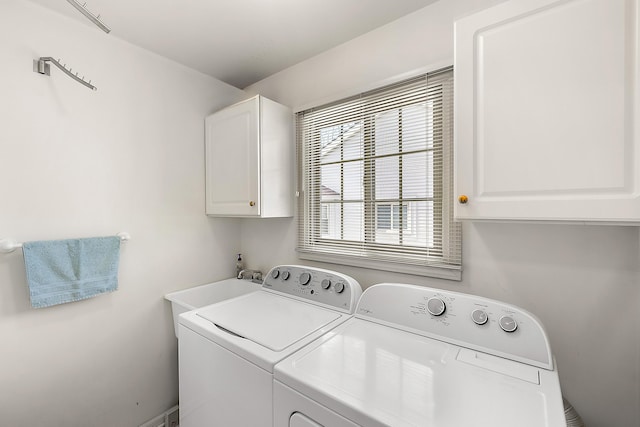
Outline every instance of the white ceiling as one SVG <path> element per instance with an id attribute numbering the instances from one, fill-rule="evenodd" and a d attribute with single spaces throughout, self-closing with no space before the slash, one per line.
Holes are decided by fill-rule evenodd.
<path id="1" fill-rule="evenodd" d="M 270 75 L 430 4 L 437 0 L 79 0 L 95 15 L 100 14 L 102 21 L 112 29 L 111 35 L 125 40 L 212 76 L 239 88 L 243 88 Z M 74 18 L 100 31 L 65 0 L 31 0 L 36 3 Z"/>

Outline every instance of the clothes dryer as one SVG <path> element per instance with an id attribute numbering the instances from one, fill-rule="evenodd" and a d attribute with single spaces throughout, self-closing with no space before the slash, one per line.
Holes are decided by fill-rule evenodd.
<path id="1" fill-rule="evenodd" d="M 274 372 L 274 427 L 355 427 L 409 426 L 442 427 L 478 426 L 505 427 L 558 427 L 566 425 L 557 370 L 543 326 L 535 316 L 515 306 L 484 298 L 436 289 L 400 284 L 379 284 L 366 289 L 358 304 L 356 315 L 317 340 L 276 365 Z"/>
<path id="2" fill-rule="evenodd" d="M 362 291 L 357 281 L 346 275 L 323 269 L 293 265 L 284 265 L 273 268 L 264 280 L 262 288 L 258 291 L 182 314 L 179 319 L 179 377 L 180 427 L 201 427 L 210 426 L 269 427 L 273 422 L 272 379 L 273 368 L 276 363 L 339 325 L 352 316 Z"/>

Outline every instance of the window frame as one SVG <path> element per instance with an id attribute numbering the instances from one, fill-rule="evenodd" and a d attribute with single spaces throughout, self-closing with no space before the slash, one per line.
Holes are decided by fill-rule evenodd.
<path id="1" fill-rule="evenodd" d="M 304 130 L 298 119 L 297 135 L 299 192 L 298 217 L 299 224 L 298 235 L 298 257 L 304 259 L 399 272 L 461 281 L 461 224 L 453 222 L 451 200 L 453 187 L 444 183 L 452 183 L 452 163 L 453 95 L 449 96 L 443 96 L 442 108 L 450 117 L 443 119 L 442 128 L 442 159 L 441 170 L 434 174 L 433 193 L 431 197 L 434 221 L 428 231 L 434 241 L 440 241 L 440 245 L 434 248 L 410 246 L 399 244 L 388 244 L 389 249 L 400 246 L 410 251 L 424 252 L 429 261 L 426 265 L 372 257 L 367 252 L 366 243 L 373 243 L 376 248 L 375 255 L 379 255 L 386 244 L 375 241 L 375 234 L 381 232 L 394 232 L 400 235 L 411 232 L 410 209 L 400 190 L 398 198 L 391 200 L 376 200 L 372 195 L 375 191 L 375 176 L 364 179 L 362 199 L 357 202 L 363 202 L 363 224 L 368 224 L 370 228 L 365 228 L 363 239 L 355 241 L 344 241 L 344 216 L 342 215 L 340 238 L 322 237 L 323 210 L 331 203 L 339 205 L 342 212 L 345 203 L 355 202 L 351 200 L 345 201 L 343 188 L 340 189 L 340 201 L 322 202 L 321 179 L 317 176 L 306 176 L 307 171 L 305 157 L 308 151 L 304 139 Z M 449 236 L 452 227 L 456 229 L 458 243 L 453 245 L 458 252 L 459 263 L 455 265 L 437 262 L 453 248 Z M 378 206 L 390 204 L 390 230 L 378 229 Z M 375 125 L 372 117 L 363 117 L 364 144 L 376 144 L 371 135 Z M 401 212 L 400 206 L 407 206 L 406 218 L 398 218 L 396 222 L 407 226 L 393 228 L 394 221 L 393 212 L 394 206 Z M 314 234 L 312 239 L 315 244 L 322 244 L 323 250 L 315 250 L 305 246 L 304 241 Z M 370 163 L 374 157 L 363 154 L 362 160 L 364 170 L 373 170 Z M 344 180 L 344 157 L 339 162 L 341 169 L 340 174 L 341 186 Z M 316 183 L 317 188 L 312 188 L 305 192 L 305 184 L 310 181 Z M 442 71 L 451 72 L 449 68 L 417 78 L 427 78 Z M 340 247 L 339 251 L 332 253 L 325 248 Z M 345 126 L 350 122 L 336 123 L 332 126 Z M 351 102 L 351 98 L 331 104 L 338 105 L 342 102 Z M 341 139 L 348 131 L 337 132 Z M 320 167 L 310 168 L 320 175 Z M 403 153 L 401 148 L 397 157 L 401 158 Z M 443 233 L 442 237 L 434 236 L 437 232 Z M 436 149 L 432 147 L 424 150 L 426 152 Z M 403 119 L 399 108 L 399 120 Z M 353 253 L 349 253 L 349 247 L 353 247 Z M 396 86 L 405 83 L 401 82 L 390 86 Z M 399 176 L 400 186 L 402 182 L 402 175 Z M 375 90 L 384 91 L 386 87 Z M 444 210 L 442 204 L 448 205 Z M 441 194 L 439 199 L 435 193 Z"/>

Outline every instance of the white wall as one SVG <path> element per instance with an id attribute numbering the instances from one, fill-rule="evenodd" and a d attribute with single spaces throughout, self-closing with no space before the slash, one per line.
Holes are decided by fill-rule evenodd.
<path id="1" fill-rule="evenodd" d="M 463 226 L 463 279 L 461 283 L 334 265 L 316 265 L 340 270 L 355 277 L 365 286 L 385 281 L 423 284 L 490 297 L 518 305 L 536 314 L 546 326 L 558 364 L 564 394 L 573 404 L 590 427 L 637 426 L 640 419 L 640 262 L 639 233 L 635 227 L 531 224 L 467 223 Z M 497 3 L 502 0 L 442 0 L 415 13 L 285 70 L 247 88 L 248 92 L 261 94 L 300 110 L 383 84 L 398 76 L 408 76 L 418 69 L 425 70 L 453 63 L 453 21 L 458 17 Z M 300 263 L 295 253 L 297 221 L 290 219 L 244 221 L 242 227 L 242 252 L 259 267 L 265 270 L 278 263 Z"/>
<path id="2" fill-rule="evenodd" d="M 245 96 L 242 91 L 133 46 L 88 24 L 71 20 L 23 0 L 1 0 L 0 5 L 0 211 L 0 239 L 10 236 L 20 241 L 98 236 L 128 231 L 133 239 L 122 248 L 118 291 L 88 300 L 37 310 L 30 308 L 21 250 L 0 257 L 0 335 L 2 342 L 0 360 L 0 424 L 8 426 L 79 426 L 129 427 L 138 425 L 177 403 L 177 343 L 173 334 L 169 303 L 163 300 L 164 293 L 232 276 L 238 247 L 239 221 L 207 218 L 204 214 L 204 116 Z M 98 89 L 96 93 L 72 81 L 52 66 L 50 78 L 32 72 L 32 60 L 41 56 L 54 56 L 93 80 Z"/>

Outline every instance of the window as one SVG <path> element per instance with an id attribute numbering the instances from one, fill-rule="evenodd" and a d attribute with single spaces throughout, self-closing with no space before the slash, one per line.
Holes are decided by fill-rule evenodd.
<path id="1" fill-rule="evenodd" d="M 334 103 L 297 113 L 297 122 L 300 188 L 299 209 L 299 252 L 301 258 L 455 279 L 460 280 L 461 252 L 461 226 L 452 220 L 452 124 L 453 80 L 451 68 L 422 76 Z"/>

